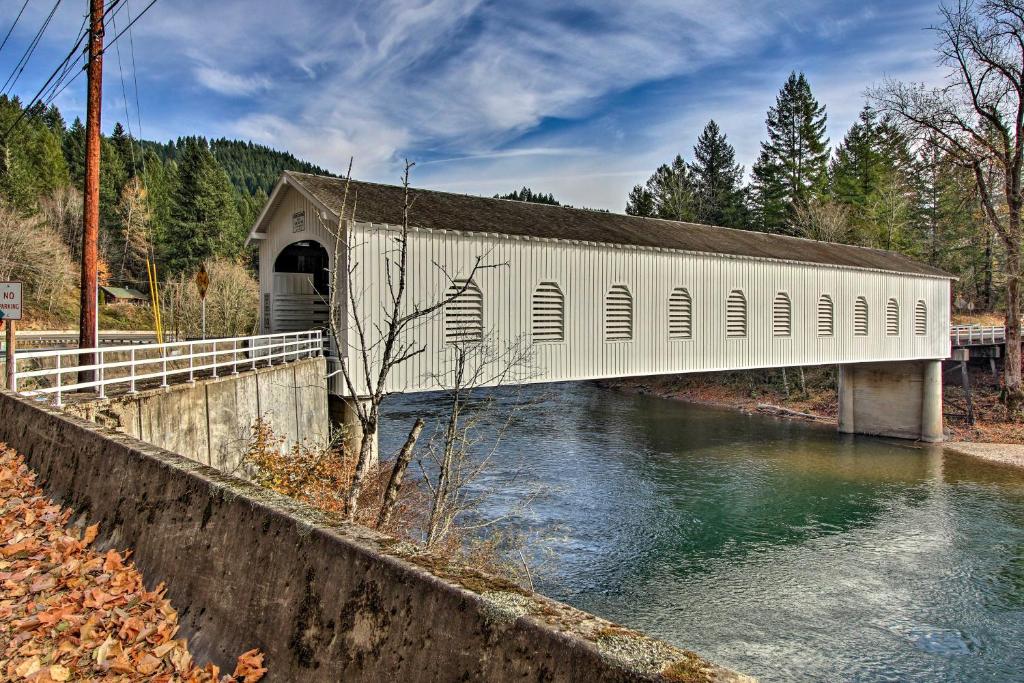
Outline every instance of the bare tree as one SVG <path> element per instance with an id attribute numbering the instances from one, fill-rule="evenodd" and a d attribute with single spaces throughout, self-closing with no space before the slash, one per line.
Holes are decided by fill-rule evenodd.
<path id="1" fill-rule="evenodd" d="M 1006 355 L 1004 369 L 1004 398 L 1009 415 L 1015 414 L 1024 401 L 1021 379 L 1021 294 L 1020 289 L 1022 246 L 1021 213 L 1023 202 L 1021 179 L 1024 162 L 1024 3 L 1019 0 L 961 0 L 955 7 L 942 7 L 942 23 L 933 28 L 940 38 L 938 49 L 941 63 L 950 69 L 942 87 L 928 89 L 924 85 L 889 81 L 869 93 L 877 109 L 893 115 L 895 121 L 918 140 L 938 146 L 946 156 L 973 173 L 985 218 L 1006 249 Z"/>
<path id="2" fill-rule="evenodd" d="M 352 206 L 349 210 L 352 164 L 350 160 L 337 226 L 321 218 L 321 228 L 332 237 L 333 247 L 329 269 L 329 324 L 332 340 L 337 346 L 340 373 L 362 431 L 355 470 L 349 490 L 345 494 L 346 517 L 351 521 L 355 518 L 363 485 L 370 468 L 380 420 L 380 406 L 389 394 L 389 379 L 395 368 L 425 352 L 427 346 L 407 333 L 467 291 L 480 271 L 501 265 L 486 263 L 487 254 L 478 255 L 467 273 L 452 274 L 436 263 L 451 285 L 445 296 L 424 304 L 411 298 L 408 289 L 410 217 L 415 201 L 408 181 L 414 164 L 406 160 L 402 176 L 403 196 L 402 226 L 384 226 L 390 246 L 384 256 L 384 284 L 379 323 L 364 318 L 362 304 L 363 291 L 358 288 L 359 264 L 354 231 L 349 228 L 357 221 L 358 195 L 352 192 Z"/>
<path id="3" fill-rule="evenodd" d="M 841 203 L 825 198 L 815 197 L 806 202 L 800 202 L 795 206 L 794 215 L 794 224 L 800 236 L 811 239 L 828 242 L 847 242 L 851 233 L 850 215 L 848 208 Z"/>
<path id="4" fill-rule="evenodd" d="M 443 428 L 434 433 L 441 438 L 431 440 L 426 457 L 432 461 L 433 467 L 425 466 L 423 458 L 417 460 L 425 483 L 431 495 L 431 506 L 425 533 L 425 546 L 432 547 L 446 539 L 459 516 L 478 507 L 480 498 L 471 494 L 472 485 L 484 473 L 515 411 L 511 409 L 504 415 L 496 433 L 485 442 L 476 435 L 477 428 L 493 411 L 495 400 L 493 395 L 480 389 L 512 382 L 518 383 L 532 376 L 531 349 L 522 339 L 503 345 L 488 337 L 476 342 L 459 342 L 449 347 L 453 358 L 451 373 L 447 379 L 437 376 L 440 385 L 446 387 L 447 407 Z M 484 524 L 490 524 L 497 520 L 487 520 Z"/>

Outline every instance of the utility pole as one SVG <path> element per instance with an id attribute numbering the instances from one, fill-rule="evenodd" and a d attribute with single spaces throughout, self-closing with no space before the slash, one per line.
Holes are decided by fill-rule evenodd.
<path id="1" fill-rule="evenodd" d="M 86 138 L 84 171 L 83 232 L 81 275 L 81 304 L 79 348 L 94 348 L 98 346 L 97 276 L 99 211 L 100 143 L 102 88 L 102 63 L 104 32 L 104 0 L 90 0 L 90 23 L 87 74 L 87 93 Z M 93 370 L 79 371 L 79 382 L 92 381 L 95 375 Z M 79 357 L 79 365 L 94 365 L 94 355 L 90 353 Z"/>

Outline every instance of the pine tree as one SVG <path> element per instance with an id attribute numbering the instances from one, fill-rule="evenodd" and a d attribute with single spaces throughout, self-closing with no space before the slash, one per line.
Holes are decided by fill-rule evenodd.
<path id="1" fill-rule="evenodd" d="M 81 191 L 84 184 L 84 170 L 86 129 L 80 118 L 76 117 L 72 124 L 63 135 L 62 144 L 63 152 L 68 169 L 71 181 L 75 187 Z"/>
<path id="2" fill-rule="evenodd" d="M 697 218 L 700 222 L 725 227 L 744 227 L 747 221 L 744 189 L 742 183 L 744 168 L 735 161 L 735 151 L 714 120 L 710 120 L 703 130 L 694 148 L 694 162 L 690 165 L 697 204 Z"/>
<path id="3" fill-rule="evenodd" d="M 179 146 L 178 176 L 172 204 L 171 218 L 166 237 L 164 259 L 171 272 L 193 272 L 203 260 L 216 255 L 234 256 L 238 254 L 244 238 L 229 178 L 213 156 L 205 139 L 193 137 L 184 139 Z"/>
<path id="4" fill-rule="evenodd" d="M 807 202 L 823 192 L 827 179 L 827 166 L 829 155 L 829 142 L 825 134 L 827 116 L 824 105 L 820 105 L 814 97 L 804 74 L 793 71 L 780 91 L 774 106 L 769 109 L 767 119 L 768 141 L 762 142 L 760 155 L 752 170 L 753 178 L 753 202 L 760 229 L 770 232 L 792 233 L 791 219 L 796 205 Z"/>
<path id="5" fill-rule="evenodd" d="M 110 138 L 111 144 L 116 148 L 122 162 L 129 176 L 137 174 L 139 169 L 135 168 L 138 164 L 134 147 L 134 141 L 127 133 L 125 129 L 120 122 L 116 122 Z"/>
<path id="6" fill-rule="evenodd" d="M 625 213 L 629 215 L 645 217 L 655 217 L 657 214 L 652 193 L 644 185 L 636 185 L 631 191 L 625 209 Z"/>
<path id="7" fill-rule="evenodd" d="M 843 139 L 830 166 L 830 193 L 834 200 L 845 206 L 852 223 L 854 241 L 886 249 L 894 249 L 913 255 L 923 254 L 913 242 L 913 232 L 920 204 L 918 172 L 914 156 L 903 134 L 888 120 L 879 120 L 874 111 L 866 106 Z"/>
<path id="8" fill-rule="evenodd" d="M 561 207 L 561 203 L 550 193 L 546 194 L 538 192 L 534 192 L 531 188 L 524 186 L 519 190 L 503 195 L 494 194 L 494 198 L 552 205 Z"/>
<path id="9" fill-rule="evenodd" d="M 0 96 L 0 130 L 5 130 L 19 121 L 17 131 L 7 139 L 0 142 L 0 195 L 17 208 L 29 212 L 36 210 L 40 198 L 51 194 L 68 183 L 68 171 L 61 148 L 60 134 L 50 128 L 47 122 L 47 110 L 40 104 L 23 113 L 20 98 Z"/>

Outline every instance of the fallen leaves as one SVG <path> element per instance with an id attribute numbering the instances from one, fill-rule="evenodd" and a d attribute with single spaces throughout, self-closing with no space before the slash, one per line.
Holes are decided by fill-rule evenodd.
<path id="1" fill-rule="evenodd" d="M 34 475 L 15 452 L 0 445 L 0 679 L 41 683 L 83 680 L 225 682 L 253 683 L 264 677 L 263 654 L 254 649 L 240 655 L 233 674 L 221 676 L 215 665 L 196 666 L 183 639 L 175 637 L 178 631 L 177 614 L 165 596 L 163 584 L 150 591 L 145 588 L 140 573 L 128 559 L 129 554 L 111 550 L 101 553 L 89 548 L 99 533 L 98 524 L 87 527 L 80 537 L 66 527 L 71 513 L 48 500 L 34 484 Z"/>

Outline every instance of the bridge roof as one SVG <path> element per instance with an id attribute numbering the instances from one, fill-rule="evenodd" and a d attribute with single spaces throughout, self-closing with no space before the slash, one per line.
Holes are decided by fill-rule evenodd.
<path id="1" fill-rule="evenodd" d="M 953 278 L 948 273 L 893 252 L 865 247 L 822 242 L 800 238 L 675 221 L 419 189 L 415 188 L 410 224 L 422 228 L 567 240 L 683 250 L 688 251 L 873 269 L 910 274 Z M 353 190 L 358 193 L 357 222 L 402 224 L 403 187 L 353 180 L 350 189 L 350 211 Z M 287 180 L 337 216 L 341 213 L 345 179 L 287 171 L 273 194 L 278 194 Z M 253 234 L 266 231 L 267 210 L 253 227 Z M 276 203 L 273 195 L 268 206 Z"/>

